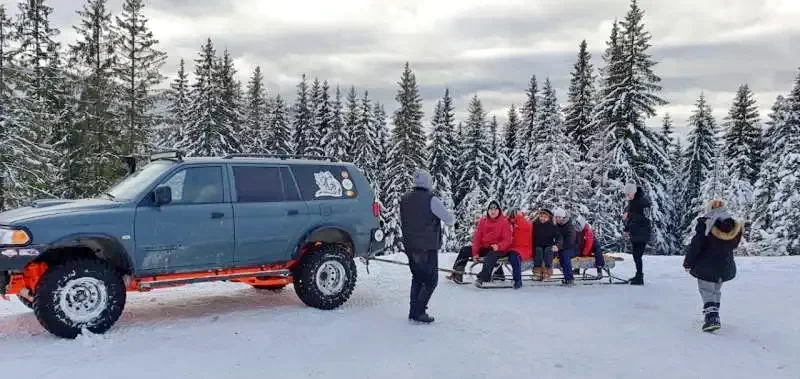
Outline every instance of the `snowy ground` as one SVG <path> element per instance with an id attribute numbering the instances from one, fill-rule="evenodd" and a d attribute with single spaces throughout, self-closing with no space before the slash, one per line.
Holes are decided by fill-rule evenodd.
<path id="1" fill-rule="evenodd" d="M 3 377 L 60 378 L 263 378 L 273 376 L 288 378 L 695 378 L 800 378 L 800 322 L 800 258 L 738 258 L 739 277 L 724 288 L 722 306 L 723 329 L 715 336 L 700 332 L 700 302 L 694 281 L 681 269 L 679 257 L 645 257 L 647 286 L 641 287 L 622 285 L 567 288 L 527 286 L 520 290 L 482 290 L 441 280 L 430 309 L 437 320 L 433 325 L 411 325 L 406 318 L 409 275 L 406 267 L 374 262 L 368 276 L 359 262 L 359 281 L 352 299 L 341 310 L 321 311 L 303 306 L 290 288 L 279 294 L 258 292 L 240 284 L 205 284 L 132 295 L 120 322 L 107 335 L 82 337 L 75 341 L 59 340 L 42 330 L 33 314 L 15 300 L 0 303 L 0 369 Z M 617 264 L 616 274 L 628 278 L 632 273 L 630 256 Z M 442 254 L 440 266 L 447 267 L 455 256 Z"/>

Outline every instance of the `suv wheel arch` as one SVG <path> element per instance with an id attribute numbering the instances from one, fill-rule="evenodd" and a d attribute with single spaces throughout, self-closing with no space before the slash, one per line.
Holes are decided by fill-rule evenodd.
<path id="1" fill-rule="evenodd" d="M 297 251 L 294 254 L 293 259 L 299 259 L 305 251 L 312 250 L 307 248 L 314 244 L 319 243 L 330 245 L 339 245 L 345 247 L 350 255 L 354 256 L 354 242 L 350 233 L 341 227 L 332 225 L 319 226 L 308 231 L 299 242 Z"/>
<path id="2" fill-rule="evenodd" d="M 129 274 L 133 272 L 133 266 L 131 258 L 126 249 L 116 238 L 106 235 L 74 235 L 59 240 L 54 243 L 49 245 L 39 260 L 46 262 L 61 262 L 66 259 L 71 258 L 90 258 L 95 257 L 107 262 L 122 273 Z"/>

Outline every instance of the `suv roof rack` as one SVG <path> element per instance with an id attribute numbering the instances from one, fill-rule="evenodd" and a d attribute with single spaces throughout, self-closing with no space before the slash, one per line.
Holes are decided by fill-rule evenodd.
<path id="1" fill-rule="evenodd" d="M 223 159 L 242 158 L 275 158 L 284 160 L 289 159 L 295 159 L 318 160 L 327 160 L 333 162 L 338 162 L 339 160 L 335 158 L 326 156 L 299 155 L 285 154 L 268 154 L 246 153 L 237 153 L 233 154 L 229 154 L 223 157 Z"/>
<path id="2" fill-rule="evenodd" d="M 151 161 L 167 159 L 173 159 L 181 161 L 184 156 L 184 152 L 180 150 L 164 150 L 166 151 L 161 151 L 153 153 L 148 157 Z"/>

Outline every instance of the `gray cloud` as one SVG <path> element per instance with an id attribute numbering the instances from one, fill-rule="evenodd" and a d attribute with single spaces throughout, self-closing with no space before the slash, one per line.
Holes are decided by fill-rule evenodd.
<path id="1" fill-rule="evenodd" d="M 409 60 L 417 76 L 427 115 L 448 87 L 456 98 L 459 115 L 464 115 L 469 99 L 477 92 L 487 109 L 504 121 L 509 104 L 521 105 L 530 75 L 551 79 L 563 104 L 579 40 L 587 38 L 595 67 L 602 66 L 600 58 L 613 18 L 623 18 L 628 6 L 627 0 L 574 0 L 502 1 L 491 5 L 479 0 L 438 1 L 406 0 L 383 2 L 360 0 L 337 2 L 298 0 L 287 2 L 248 0 L 150 0 L 147 12 L 161 46 L 170 56 L 165 72 L 174 75 L 179 58 L 187 59 L 189 72 L 204 40 L 211 36 L 219 53 L 227 47 L 234 57 L 243 82 L 256 65 L 263 69 L 270 91 L 293 99 L 296 84 L 302 73 L 348 88 L 353 85 L 385 105 L 389 113 L 396 107 L 393 99 L 404 63 Z M 684 126 L 701 91 L 706 94 L 719 120 L 724 117 L 738 85 L 748 83 L 756 93 L 764 120 L 776 95 L 788 91 L 800 62 L 800 23 L 800 6 L 790 0 L 759 2 L 748 0 L 709 0 L 698 4 L 692 0 L 640 0 L 648 30 L 653 35 L 651 53 L 660 62 L 656 69 L 663 79 L 664 97 L 670 102 L 650 124 L 659 125 L 664 112 L 671 112 L 678 127 Z M 54 20 L 63 33 L 62 40 L 72 42 L 71 25 L 78 21 L 75 12 L 84 2 L 76 0 L 49 1 L 55 8 Z M 121 0 L 110 0 L 111 11 L 119 12 Z M 14 12 L 16 0 L 0 0 Z"/>

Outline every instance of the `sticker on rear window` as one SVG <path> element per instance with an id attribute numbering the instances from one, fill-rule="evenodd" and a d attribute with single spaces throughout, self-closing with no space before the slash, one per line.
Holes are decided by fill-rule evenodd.
<path id="1" fill-rule="evenodd" d="M 329 170 L 328 171 L 314 173 L 314 177 L 318 188 L 315 194 L 315 197 L 333 197 L 337 198 L 341 197 L 343 192 L 342 185 Z"/>

